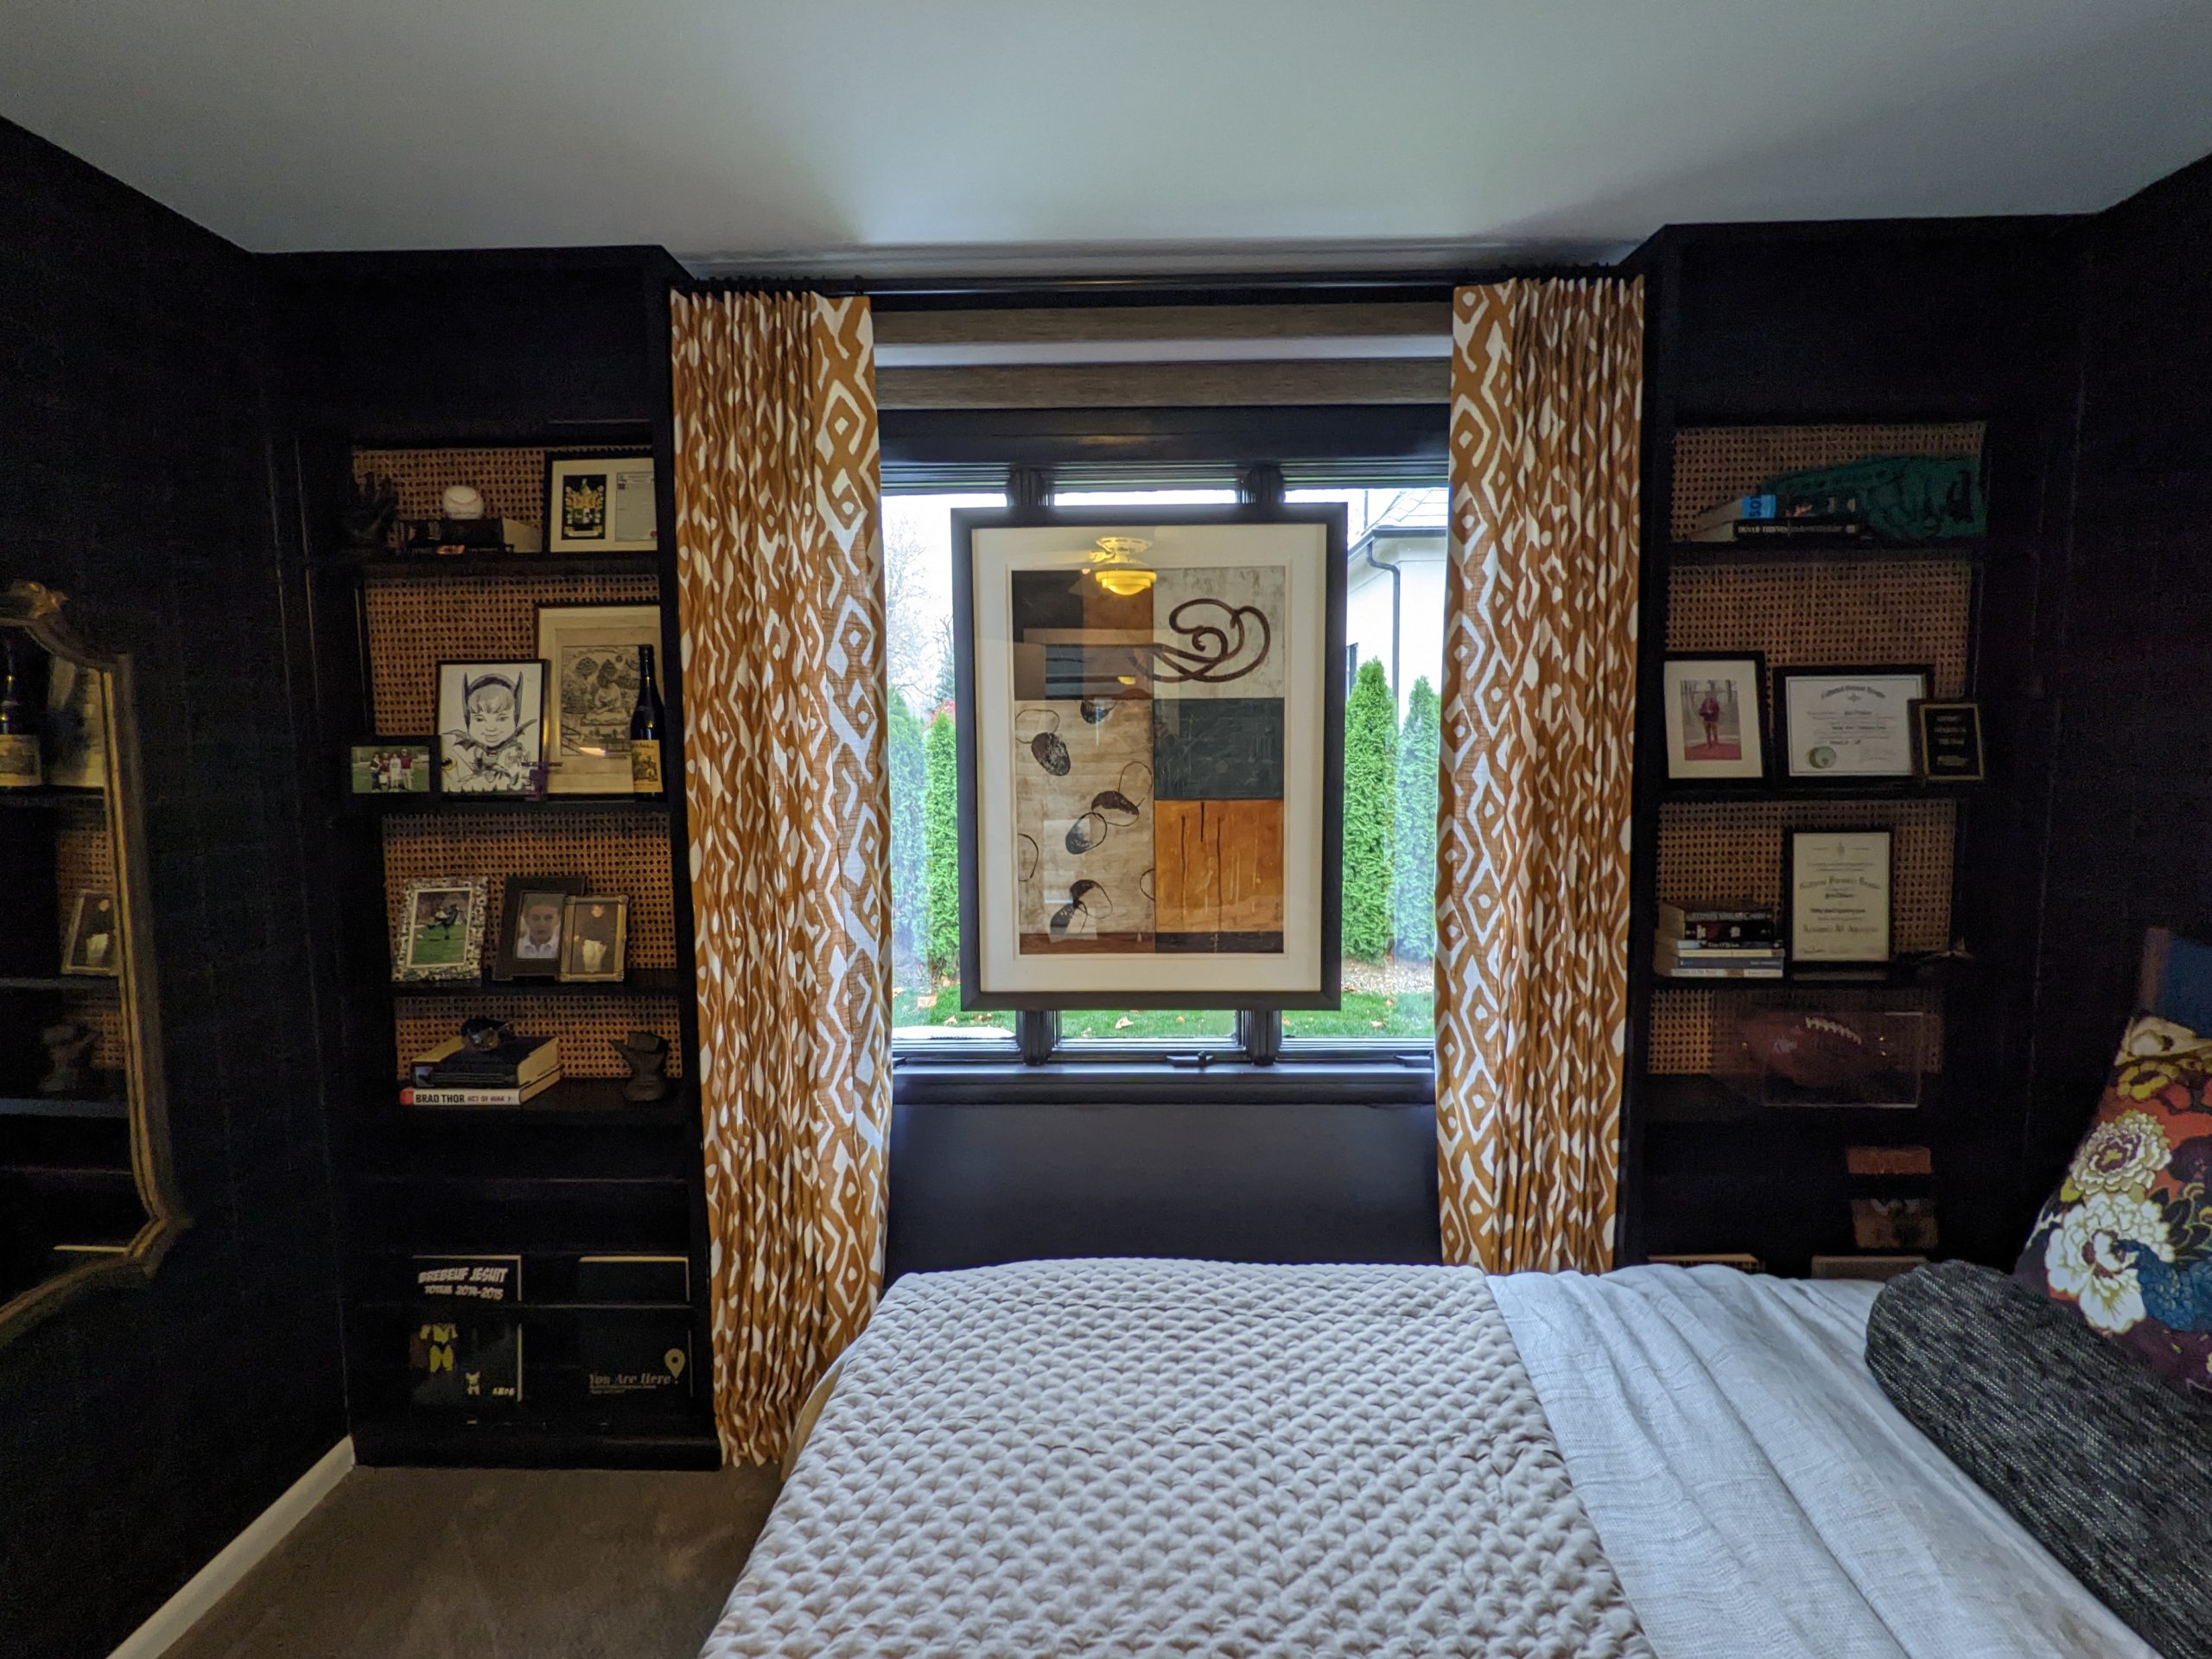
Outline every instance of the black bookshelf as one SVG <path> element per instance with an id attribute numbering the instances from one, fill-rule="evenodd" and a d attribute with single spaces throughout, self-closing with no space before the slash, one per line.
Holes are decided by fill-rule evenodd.
<path id="1" fill-rule="evenodd" d="M 683 700 L 677 641 L 671 409 L 668 391 L 668 290 L 677 269 L 658 251 L 612 249 L 531 261 L 505 255 L 317 257 L 296 263 L 296 324 L 321 345 L 296 393 L 288 489 L 315 675 L 311 772 L 324 800 L 322 922 L 339 969 L 327 1046 L 346 1074 L 333 1092 L 332 1153 L 340 1185 L 348 1409 L 357 1455 L 365 1463 L 445 1465 L 714 1467 L 720 1460 L 711 1412 L 706 1232 L 685 802 L 587 795 L 490 800 L 433 796 L 363 802 L 343 791 L 345 747 L 375 733 L 371 585 L 418 585 L 426 606 L 453 605 L 453 658 L 471 653 L 466 602 L 474 583 L 546 583 L 545 599 L 572 600 L 601 577 L 651 578 L 663 615 L 661 656 L 671 775 L 681 776 Z M 388 817 L 452 844 L 461 876 L 473 836 L 509 843 L 534 823 L 565 836 L 607 815 L 619 815 L 626 837 L 665 838 L 674 911 L 675 964 L 633 969 L 622 982 L 394 982 L 391 976 L 385 854 Z M 604 449 L 654 455 L 661 548 L 651 553 L 586 556 L 487 550 L 433 557 L 341 545 L 338 528 L 357 449 Z M 586 999 L 673 1002 L 679 1076 L 662 1102 L 628 1103 L 620 1077 L 569 1076 L 522 1108 L 423 1109 L 400 1105 L 398 1020 L 460 1022 L 477 1002 L 543 1011 L 553 1029 Z M 528 1263 L 512 1314 L 549 1342 L 525 1341 L 522 1406 L 458 1414 L 411 1402 L 406 1368 L 409 1323 L 447 1306 L 410 1295 L 413 1258 L 444 1255 L 518 1255 Z M 652 1312 L 689 1314 L 688 1393 L 634 1400 L 588 1397 L 572 1334 L 594 1311 L 563 1290 L 580 1257 L 625 1253 L 686 1260 L 691 1299 Z M 598 1062 L 588 1036 L 562 1057 L 570 1068 Z"/>

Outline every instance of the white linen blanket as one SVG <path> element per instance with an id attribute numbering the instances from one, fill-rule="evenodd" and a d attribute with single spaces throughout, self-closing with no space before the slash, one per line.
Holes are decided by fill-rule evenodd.
<path id="1" fill-rule="evenodd" d="M 1583 1503 L 1660 1659 L 2156 1659 L 2155 1654 L 1890 1404 L 1864 1363 L 1866 1324 L 1876 1287 L 1755 1278 L 1712 1267 L 1634 1268 L 1603 1276 L 1516 1274 L 1490 1281 Z"/>
<path id="2" fill-rule="evenodd" d="M 1184 1262 L 1084 1261 L 1028 1263 L 900 1280 L 844 1360 L 837 1385 L 704 1651 L 707 1659 L 1132 1659 L 1140 1655 L 1230 1659 L 1649 1659 L 1650 1652 L 1570 1485 L 1483 1274 L 1468 1269 L 1393 1267 L 1258 1267 Z"/>

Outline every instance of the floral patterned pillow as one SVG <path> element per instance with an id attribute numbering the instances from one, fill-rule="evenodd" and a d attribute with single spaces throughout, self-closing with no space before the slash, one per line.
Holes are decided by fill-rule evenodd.
<path id="1" fill-rule="evenodd" d="M 2140 1016 L 2130 1026 L 2091 1128 L 2075 1152 L 2064 1179 L 2042 1211 L 2014 1275 L 2031 1287 L 2075 1309 L 2092 1327 L 2137 1355 L 2164 1378 L 2201 1397 L 2212 1398 L 2212 1039 L 2160 1018 Z"/>

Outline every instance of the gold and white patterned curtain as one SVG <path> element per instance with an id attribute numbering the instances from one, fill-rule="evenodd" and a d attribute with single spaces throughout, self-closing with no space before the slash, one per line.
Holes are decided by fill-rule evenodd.
<path id="1" fill-rule="evenodd" d="M 1638 552 L 1643 302 L 1641 282 L 1508 281 L 1455 294 L 1450 450 L 1452 512 L 1441 736 L 1437 979 L 1437 1108 L 1444 1255 L 1497 1271 L 1606 1268 L 1612 1261 L 1626 1009 Z"/>
<path id="2" fill-rule="evenodd" d="M 889 888 L 883 582 L 871 316 L 863 298 L 680 293 L 673 296 L 672 340 L 684 747 L 698 966 L 707 1195 L 712 1234 L 713 1351 L 717 1420 L 727 1457 L 772 1462 L 811 1385 L 868 1319 L 880 1283 L 890 1082 Z"/>

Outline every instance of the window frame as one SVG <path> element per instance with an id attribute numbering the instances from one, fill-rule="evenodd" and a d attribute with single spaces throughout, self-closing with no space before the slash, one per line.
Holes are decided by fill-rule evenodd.
<path id="1" fill-rule="evenodd" d="M 1005 488 L 1010 502 L 1054 486 L 1071 490 L 1204 487 L 1192 474 L 1199 467 L 1242 480 L 1255 493 L 1310 487 L 1379 488 L 1397 482 L 1434 485 L 1447 470 L 1448 404 L 1027 410 L 886 410 L 880 414 L 884 493 Z M 1012 1041 L 893 1044 L 894 1102 L 1103 1103 L 1135 1099 L 1296 1099 L 1392 1107 L 1433 1103 L 1434 1039 L 1283 1039 L 1281 1008 L 1240 1007 L 1229 1040 L 1062 1040 L 1055 1011 L 1018 1011 Z M 1143 479 L 1147 465 L 1162 467 L 1156 486 Z"/>

